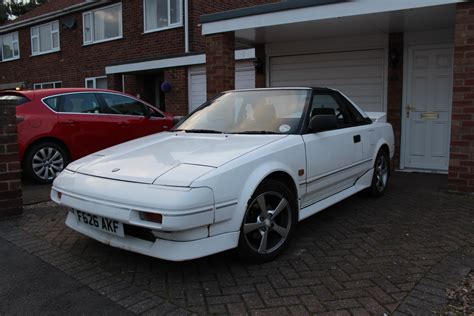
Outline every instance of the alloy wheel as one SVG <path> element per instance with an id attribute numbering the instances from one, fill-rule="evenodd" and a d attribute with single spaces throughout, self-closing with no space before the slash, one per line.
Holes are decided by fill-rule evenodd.
<path id="1" fill-rule="evenodd" d="M 287 200 L 278 192 L 265 192 L 254 199 L 250 204 L 245 215 L 243 229 L 244 239 L 248 246 L 255 252 L 259 254 L 270 254 L 279 249 L 285 242 L 289 235 L 292 223 L 291 207 Z"/>
<path id="2" fill-rule="evenodd" d="M 378 158 L 376 162 L 375 168 L 376 186 L 378 191 L 381 192 L 384 190 L 387 184 L 388 174 L 388 164 L 385 155 L 381 154 Z"/>
<path id="3" fill-rule="evenodd" d="M 41 179 L 46 181 L 54 179 L 64 168 L 64 157 L 58 149 L 50 147 L 43 147 L 34 154 L 32 161 L 32 168 L 37 177 Z"/>

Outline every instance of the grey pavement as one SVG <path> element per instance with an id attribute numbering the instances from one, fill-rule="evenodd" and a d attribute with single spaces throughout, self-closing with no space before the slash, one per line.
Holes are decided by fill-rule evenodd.
<path id="1" fill-rule="evenodd" d="M 26 179 L 22 179 L 23 201 L 23 205 L 29 205 L 36 204 L 49 201 L 50 197 L 51 185 L 48 184 L 44 185 L 33 183 Z"/>
<path id="2" fill-rule="evenodd" d="M 445 291 L 460 282 L 474 267 L 474 197 L 446 193 L 446 176 L 440 175 L 397 173 L 392 177 L 388 191 L 383 197 L 375 199 L 360 195 L 353 196 L 300 223 L 286 250 L 273 262 L 257 265 L 239 260 L 231 251 L 187 262 L 175 263 L 156 259 L 110 247 L 70 230 L 63 224 L 68 210 L 51 202 L 26 206 L 24 216 L 0 221 L 0 238 L 6 239 L 15 250 L 9 257 L 1 253 L 0 265 L 15 267 L 0 271 L 0 283 L 24 284 L 1 291 L 0 302 L 9 294 L 8 312 L 0 310 L 0 314 L 19 313 L 30 304 L 45 311 L 54 310 L 53 301 L 66 300 L 58 306 L 71 306 L 70 312 L 80 311 L 81 305 L 74 305 L 69 289 L 74 292 L 76 287 L 104 301 L 104 307 L 99 311 L 106 313 L 107 303 L 114 302 L 133 314 L 155 315 L 170 314 L 194 314 L 309 315 L 429 315 L 441 309 L 446 302 Z M 17 266 L 29 273 L 17 276 L 17 281 L 10 280 Z M 54 280 L 44 281 L 43 276 L 46 272 Z M 69 279 L 61 287 L 55 280 Z M 32 292 L 27 287 L 44 286 Z M 21 300 L 22 290 L 28 299 Z M 17 255 L 21 262 L 15 264 Z M 41 292 L 41 297 L 31 294 Z"/>
<path id="3" fill-rule="evenodd" d="M 127 311 L 121 306 L 102 296 L 56 268 L 29 254 L 0 237 L 0 315 L 35 315 L 40 314 L 59 315 L 132 315 Z"/>

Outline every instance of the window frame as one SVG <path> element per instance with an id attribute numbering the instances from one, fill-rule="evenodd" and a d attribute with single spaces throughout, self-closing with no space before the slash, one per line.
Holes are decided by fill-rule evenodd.
<path id="1" fill-rule="evenodd" d="M 55 97 L 59 97 L 60 99 L 58 107 L 58 111 L 56 113 L 60 114 L 71 115 L 102 115 L 107 114 L 103 112 L 104 110 L 101 101 L 99 97 L 95 92 L 91 91 L 87 91 L 81 92 L 83 91 L 79 92 L 74 92 L 52 96 L 47 97 L 42 99 L 45 104 L 47 103 L 44 100 Z M 66 97 L 77 95 L 86 95 L 84 94 L 91 95 L 92 95 L 97 103 L 99 111 L 98 113 L 78 112 L 65 112 L 64 109 L 64 103 L 66 99 Z M 54 111 L 54 110 L 50 108 L 50 109 Z"/>
<path id="2" fill-rule="evenodd" d="M 88 88 L 88 86 L 87 85 L 88 81 L 92 81 L 93 83 L 93 88 L 89 88 L 90 89 L 98 89 L 97 86 L 97 79 L 106 79 L 107 81 L 107 76 L 99 76 L 95 77 L 89 77 L 85 78 L 84 85 L 85 88 Z"/>
<path id="3" fill-rule="evenodd" d="M 365 118 L 362 114 L 352 103 L 352 102 L 339 92 L 335 92 L 335 98 L 338 103 L 342 103 L 350 117 L 351 122 L 351 127 L 364 125 L 368 125 L 373 123 L 371 119 L 369 118 Z M 357 121 L 357 115 L 361 120 Z"/>
<path id="4" fill-rule="evenodd" d="M 39 25 L 34 26 L 30 28 L 30 36 L 31 52 L 31 56 L 37 56 L 51 53 L 58 52 L 61 50 L 60 39 L 60 35 L 59 20 L 55 20 L 50 22 Z M 39 28 L 47 25 L 51 26 L 50 27 L 50 34 L 51 46 L 52 48 L 50 50 L 41 52 L 40 43 L 40 35 Z M 53 36 L 54 32 L 58 34 L 58 47 L 56 48 L 53 47 Z M 33 43 L 34 39 L 38 39 L 38 52 L 34 52 L 34 47 Z M 38 35 L 33 35 L 33 29 L 38 29 Z M 55 24 L 56 22 L 58 26 L 57 30 L 53 30 L 53 24 Z"/>
<path id="5" fill-rule="evenodd" d="M 91 45 L 121 39 L 123 38 L 123 11 L 122 2 L 118 2 L 110 5 L 101 7 L 96 9 L 85 12 L 83 12 L 82 17 L 82 24 L 83 42 L 83 46 Z M 115 37 L 99 40 L 95 40 L 95 30 L 94 21 L 95 23 L 94 14 L 95 12 L 110 8 L 116 6 L 120 6 L 119 27 L 119 35 Z M 86 41 L 85 22 L 85 18 L 86 14 L 90 16 L 90 41 Z"/>
<path id="6" fill-rule="evenodd" d="M 354 118 L 354 111 L 362 117 L 364 116 L 357 110 L 347 98 L 337 91 L 331 90 L 313 90 L 310 102 L 307 110 L 306 117 L 306 121 L 304 124 L 304 130 L 302 134 L 311 134 L 308 129 L 309 123 L 311 119 L 311 115 L 313 102 L 316 95 L 327 95 L 331 96 L 340 107 L 340 111 L 343 115 L 347 115 L 350 122 L 343 126 L 339 126 L 331 131 L 334 131 L 359 126 L 372 124 L 372 121 L 370 119 L 366 119 L 363 121 L 357 122 Z"/>
<path id="7" fill-rule="evenodd" d="M 70 112 L 62 112 L 56 111 L 49 106 L 45 101 L 45 100 L 56 97 L 60 98 L 61 105 L 62 107 L 63 97 L 72 94 L 79 94 L 90 93 L 94 94 L 96 98 L 99 102 L 102 113 L 73 113 L 80 115 L 117 115 L 130 117 L 130 115 L 120 114 L 113 114 L 105 113 L 105 101 L 102 96 L 104 94 L 108 94 L 122 96 L 126 97 L 141 103 L 150 111 L 158 115 L 156 116 L 152 115 L 150 119 L 165 119 L 166 117 L 164 113 L 160 110 L 145 102 L 139 99 L 132 96 L 114 92 L 106 91 L 97 91 L 99 92 L 91 91 L 79 91 L 75 92 L 60 93 L 46 96 L 41 99 L 41 101 L 48 109 L 57 114 L 70 114 Z"/>
<path id="8" fill-rule="evenodd" d="M 33 90 L 39 90 L 46 89 L 42 87 L 44 86 L 43 85 L 49 84 L 53 84 L 53 88 L 47 88 L 50 89 L 55 89 L 62 88 L 62 82 L 63 81 L 50 81 L 52 82 L 48 82 L 34 83 L 33 86 Z M 35 87 L 39 85 L 42 86 L 38 89 Z M 60 84 L 61 86 L 57 87 L 56 88 L 56 84 Z"/>
<path id="9" fill-rule="evenodd" d="M 99 91 L 101 92 L 96 92 L 97 96 L 100 100 L 103 106 L 104 114 L 109 115 L 119 116 L 134 117 L 142 117 L 146 118 L 148 113 L 150 115 L 149 118 L 163 119 L 165 116 L 160 110 L 137 98 L 131 96 L 118 93 L 109 92 L 103 91 Z M 146 112 L 144 116 L 138 115 L 125 114 L 111 113 L 105 113 L 107 107 L 109 107 L 103 95 L 113 95 L 122 97 L 127 98 L 134 101 L 139 103 L 145 107 Z"/>
<path id="10" fill-rule="evenodd" d="M 171 5 L 170 7 L 171 0 L 166 0 L 168 3 L 168 10 L 167 14 L 168 18 L 168 25 L 166 26 L 147 30 L 146 11 L 146 1 L 148 0 L 143 0 L 143 26 L 144 34 L 162 31 L 171 29 L 176 28 L 183 27 L 183 16 L 184 8 L 183 0 L 178 0 L 179 4 L 179 22 L 175 23 L 169 23 L 171 20 Z"/>
<path id="11" fill-rule="evenodd" d="M 0 48 L 1 60 L 0 62 L 5 62 L 12 61 L 20 59 L 20 53 L 19 38 L 19 34 L 17 30 L 16 32 L 8 33 L 9 34 L 0 35 Z M 4 59 L 3 42 L 4 38 L 8 36 L 11 36 L 12 38 L 13 53 L 13 57 L 12 58 Z M 18 49 L 18 54 L 16 57 L 14 54 L 14 48 L 16 42 Z M 14 36 L 16 33 L 16 39 L 15 41 Z"/>

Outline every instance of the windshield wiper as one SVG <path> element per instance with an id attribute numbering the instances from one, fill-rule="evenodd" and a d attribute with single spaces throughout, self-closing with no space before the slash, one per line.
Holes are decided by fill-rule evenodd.
<path id="1" fill-rule="evenodd" d="M 217 134 L 221 134 L 224 132 L 220 131 L 207 129 L 178 129 L 174 131 L 183 131 L 187 133 L 210 133 Z"/>
<path id="2" fill-rule="evenodd" d="M 230 134 L 281 134 L 279 133 L 271 131 L 261 130 L 259 131 L 249 131 L 235 132 Z"/>

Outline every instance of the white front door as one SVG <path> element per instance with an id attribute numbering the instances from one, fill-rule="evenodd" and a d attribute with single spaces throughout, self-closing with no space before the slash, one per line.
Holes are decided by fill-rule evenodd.
<path id="1" fill-rule="evenodd" d="M 451 118 L 452 98 L 453 48 L 447 45 L 434 47 L 412 47 L 408 49 L 406 96 L 403 108 L 404 131 L 403 158 L 402 167 L 414 169 L 437 171 L 447 171 L 449 162 L 450 124 Z"/>

